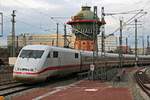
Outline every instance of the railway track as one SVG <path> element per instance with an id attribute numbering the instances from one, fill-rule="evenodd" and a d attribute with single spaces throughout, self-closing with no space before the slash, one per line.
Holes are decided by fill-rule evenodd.
<path id="1" fill-rule="evenodd" d="M 19 94 L 20 92 L 23 93 L 27 90 L 28 90 L 41 87 L 50 87 L 48 86 L 52 87 L 56 87 L 57 86 L 66 84 L 73 81 L 77 81 L 75 76 L 73 75 L 68 76 L 63 78 L 58 78 L 51 80 L 47 80 L 47 81 L 35 84 L 25 84 L 14 81 L 8 82 L 7 81 L 3 83 L 0 83 L 0 96 L 8 97 L 15 94 L 16 96 L 18 92 Z"/>
<path id="2" fill-rule="evenodd" d="M 27 90 L 33 88 L 33 86 L 27 85 L 26 85 L 22 83 L 12 82 L 14 83 L 9 83 L 1 85 L 0 88 L 0 96 L 7 96 L 12 94 L 19 93 L 19 92 Z"/>
<path id="3" fill-rule="evenodd" d="M 149 88 L 150 84 L 150 80 L 145 73 L 145 72 L 138 70 L 140 71 L 137 71 L 134 75 L 136 80 L 138 84 L 145 93 L 150 97 L 150 86 Z M 149 85 L 149 86 L 148 87 L 148 85 Z"/>
<path id="4" fill-rule="evenodd" d="M 9 66 L 3 65 L 2 67 L 0 64 L 0 86 L 6 84 L 10 84 L 14 82 L 12 75 L 13 77 L 13 68 Z"/>
<path id="5" fill-rule="evenodd" d="M 12 84 L 19 83 L 16 81 L 4 80 L 6 81 L 2 81 L 0 82 L 0 86 Z"/>

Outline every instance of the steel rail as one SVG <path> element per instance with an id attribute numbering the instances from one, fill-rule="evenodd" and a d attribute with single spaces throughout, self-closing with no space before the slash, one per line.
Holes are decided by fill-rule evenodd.
<path id="1" fill-rule="evenodd" d="M 142 74 L 144 73 L 141 71 L 137 71 L 134 75 L 134 76 L 136 80 L 136 81 L 143 91 L 150 97 L 150 87 L 146 86 L 144 82 L 141 80 L 145 77 L 141 77 L 139 73 L 143 73 Z"/>

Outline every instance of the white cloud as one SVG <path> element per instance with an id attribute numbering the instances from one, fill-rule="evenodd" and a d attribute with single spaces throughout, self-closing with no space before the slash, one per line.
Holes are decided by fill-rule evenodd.
<path id="1" fill-rule="evenodd" d="M 118 4 L 126 4 L 129 3 L 127 4 L 132 3 L 136 1 L 133 0 L 104 0 L 105 3 Z"/>
<path id="2" fill-rule="evenodd" d="M 60 8 L 60 6 L 59 5 L 55 5 L 47 2 L 43 0 L 4 0 L 0 2 L 2 6 L 7 7 L 8 9 L 8 7 L 23 8 L 25 9 L 30 8 L 38 9 L 51 10 Z"/>

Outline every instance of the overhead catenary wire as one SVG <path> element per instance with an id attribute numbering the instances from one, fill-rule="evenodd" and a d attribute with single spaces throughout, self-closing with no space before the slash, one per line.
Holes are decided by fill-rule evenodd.
<path id="1" fill-rule="evenodd" d="M 49 14 L 38 10 L 34 8 L 31 7 L 29 8 L 40 14 L 41 16 L 41 14 L 48 18 L 51 16 Z M 19 0 L 15 0 L 15 2 L 21 5 L 26 6 L 28 6 Z M 32 17 L 30 15 L 27 16 Z M 25 13 L 20 12 L 23 14 Z M 41 21 L 40 24 L 41 26 Z M 52 21 L 53 21 L 53 20 L 52 19 Z M 47 29 L 46 28 L 46 30 L 47 30 Z"/>
<path id="2" fill-rule="evenodd" d="M 48 17 L 49 19 L 50 15 L 44 12 L 38 11 L 37 9 L 33 8 L 30 7 L 30 9 L 34 10 L 36 12 L 40 13 L 40 16 L 42 14 L 47 17 Z M 66 17 L 60 16 L 62 17 L 58 16 L 51 16 L 51 21 L 55 23 L 53 20 L 55 20 L 53 19 L 57 17 L 58 18 L 68 18 L 70 17 Z M 26 6 L 28 6 L 22 2 L 18 0 L 16 0 L 16 3 Z M 64 24 L 62 23 L 61 23 L 62 25 Z M 60 22 L 59 21 L 59 23 L 60 23 Z"/>
<path id="3" fill-rule="evenodd" d="M 138 14 L 135 12 L 138 12 L 144 9 L 138 9 L 140 10 L 135 10 L 123 12 L 115 13 L 105 13 L 105 16 L 116 15 L 118 15 L 121 14 L 119 15 L 124 14 Z"/>
<path id="4" fill-rule="evenodd" d="M 123 27 L 127 25 L 128 24 L 129 24 L 135 20 L 132 19 L 136 18 L 136 16 L 137 16 L 142 13 L 140 12 L 143 12 L 143 9 L 142 9 L 132 17 L 129 19 L 124 23 L 123 22 Z M 120 27 L 119 27 L 113 32 L 111 33 L 113 34 L 118 31 L 119 31 Z M 141 17 L 146 14 L 145 11 L 141 16 Z M 137 17 L 137 18 L 141 18 L 139 17 Z"/>
<path id="5" fill-rule="evenodd" d="M 36 26 L 32 24 L 30 24 L 21 20 L 16 20 L 19 22 L 30 26 L 27 26 L 33 28 L 33 27 L 39 29 L 43 29 L 43 31 L 47 29 L 44 29 L 41 27 Z"/>
<path id="6" fill-rule="evenodd" d="M 16 22 L 19 22 L 23 24 L 27 25 L 27 27 L 32 28 L 41 29 L 43 31 L 47 30 L 41 27 L 39 27 L 35 25 L 28 23 L 20 19 L 16 19 Z M 4 19 L 5 18 L 10 19 L 8 15 L 4 15 Z M 10 22 L 10 20 L 7 20 L 5 19 L 4 22 Z"/>
<path id="7" fill-rule="evenodd" d="M 48 16 L 50 15 L 44 12 L 42 12 L 34 8 L 31 7 L 29 8 L 37 12 L 46 16 L 46 17 L 50 17 Z M 28 6 L 22 2 L 18 0 L 15 0 L 15 2 L 24 6 Z"/>

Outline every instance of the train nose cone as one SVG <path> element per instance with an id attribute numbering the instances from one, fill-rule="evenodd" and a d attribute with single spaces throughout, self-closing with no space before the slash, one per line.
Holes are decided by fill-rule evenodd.
<path id="1" fill-rule="evenodd" d="M 19 82 L 29 84 L 40 82 L 45 80 L 41 78 L 37 75 L 19 75 L 13 74 L 13 79 Z"/>

